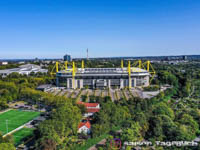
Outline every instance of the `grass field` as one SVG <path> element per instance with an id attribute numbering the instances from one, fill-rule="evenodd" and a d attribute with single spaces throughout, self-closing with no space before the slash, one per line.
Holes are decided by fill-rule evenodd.
<path id="1" fill-rule="evenodd" d="M 38 112 L 25 111 L 15 110 L 10 110 L 1 114 L 0 115 L 0 132 L 4 134 L 3 135 L 7 133 L 7 129 L 8 129 L 8 133 L 9 132 L 28 122 L 32 120 L 34 118 L 38 116 L 39 116 L 40 113 Z"/>
<path id="2" fill-rule="evenodd" d="M 22 128 L 22 129 L 17 131 L 12 134 L 13 136 L 15 145 L 18 145 L 24 141 L 25 139 L 26 138 L 32 135 L 33 135 L 33 129 L 31 128 Z"/>

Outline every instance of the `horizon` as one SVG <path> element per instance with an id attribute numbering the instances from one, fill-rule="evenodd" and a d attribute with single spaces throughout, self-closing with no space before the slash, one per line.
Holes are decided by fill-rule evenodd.
<path id="1" fill-rule="evenodd" d="M 159 55 L 155 56 L 157 55 L 147 56 L 114 56 L 100 57 L 102 56 L 98 57 L 89 57 L 89 59 L 96 59 L 101 58 L 99 59 L 104 58 L 138 58 L 153 57 L 159 57 L 157 58 L 162 57 L 174 57 L 189 56 L 200 56 L 200 54 L 192 54 L 188 55 Z M 58 60 L 63 59 L 63 57 L 59 58 L 40 58 L 36 57 L 34 58 L 0 58 L 0 60 L 33 60 L 37 59 L 42 60 L 48 59 L 46 60 Z M 87 59 L 87 57 L 72 57 L 72 59 Z"/>
<path id="2" fill-rule="evenodd" d="M 186 55 L 199 55 L 200 23 L 200 1 L 176 0 L 178 1 L 170 0 L 165 1 L 153 0 L 143 0 L 139 1 L 135 0 L 129 0 L 125 1 L 119 0 L 112 0 L 108 1 L 104 0 L 99 1 L 97 0 L 92 1 L 88 0 L 83 1 L 79 0 L 62 0 L 58 2 L 45 0 L 44 1 L 34 0 L 27 1 L 23 0 L 16 1 L 12 0 L 0 1 L 0 19 L 3 20 L 0 26 L 1 37 L 0 50 L 1 52 L 0 59 L 29 59 L 40 58 L 53 59 L 62 58 L 66 53 L 71 55 L 74 58 L 85 58 L 87 47 L 89 50 L 89 58 L 106 57 L 134 57 L 153 56 Z"/>

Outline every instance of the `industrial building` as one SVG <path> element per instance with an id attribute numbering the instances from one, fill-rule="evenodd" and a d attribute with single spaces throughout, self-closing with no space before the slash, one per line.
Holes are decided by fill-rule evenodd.
<path id="1" fill-rule="evenodd" d="M 40 72 L 42 73 L 46 73 L 49 71 L 46 69 L 42 69 L 40 66 L 32 64 L 27 64 L 19 66 L 19 68 L 15 68 L 9 69 L 0 70 L 0 76 L 1 74 L 4 78 L 5 77 L 10 74 L 14 72 L 25 75 L 29 75 L 31 72 L 36 73 Z"/>
<path id="2" fill-rule="evenodd" d="M 0 62 L 0 65 L 8 65 L 8 62 L 4 61 L 2 62 Z"/>
<path id="3" fill-rule="evenodd" d="M 59 72 L 57 68 L 56 79 L 57 86 L 62 87 L 70 88 L 74 89 L 79 88 L 102 89 L 107 88 L 114 88 L 112 89 L 119 88 L 121 89 L 127 87 L 129 88 L 141 86 L 149 86 L 150 82 L 150 78 L 149 65 L 148 63 L 148 70 L 142 69 L 141 65 L 140 64 L 140 68 L 136 67 L 131 67 L 130 63 L 129 61 L 128 67 L 123 67 L 123 61 L 121 67 L 122 68 L 84 68 L 84 66 L 82 63 L 82 68 L 77 68 L 75 67 L 75 63 L 73 61 L 73 67 L 71 68 L 66 68 L 60 71 Z"/>

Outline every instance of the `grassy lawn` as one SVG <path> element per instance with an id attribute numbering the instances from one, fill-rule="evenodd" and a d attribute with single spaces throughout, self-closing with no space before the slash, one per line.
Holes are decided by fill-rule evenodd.
<path id="1" fill-rule="evenodd" d="M 9 132 L 28 122 L 32 120 L 34 118 L 38 116 L 39 116 L 40 113 L 38 112 L 25 111 L 15 110 L 10 110 L 1 114 L 0 115 L 0 132 L 4 133 L 3 134 L 3 135 L 7 133 L 7 129 L 8 127 L 8 132 Z M 7 126 L 6 124 L 7 121 Z"/>
<path id="2" fill-rule="evenodd" d="M 25 138 L 30 136 L 33 135 L 33 129 L 31 128 L 22 128 L 22 129 L 17 131 L 12 134 L 13 136 L 14 141 L 15 145 L 18 145 L 22 143 L 23 142 Z"/>

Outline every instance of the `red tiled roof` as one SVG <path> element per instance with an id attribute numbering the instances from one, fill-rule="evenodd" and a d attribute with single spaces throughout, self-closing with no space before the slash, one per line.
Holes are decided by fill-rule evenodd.
<path id="1" fill-rule="evenodd" d="M 100 109 L 98 108 L 88 108 L 87 111 L 88 113 L 92 113 L 99 112 Z"/>
<path id="2" fill-rule="evenodd" d="M 96 107 L 100 104 L 98 103 L 87 103 L 79 101 L 79 102 L 76 103 L 85 105 L 85 107 Z"/>
<path id="3" fill-rule="evenodd" d="M 81 104 L 84 105 L 84 102 L 78 101 L 77 104 Z"/>
<path id="4" fill-rule="evenodd" d="M 91 128 L 91 125 L 89 121 L 85 122 L 80 122 L 78 126 L 78 129 L 84 126 L 88 127 L 86 128 Z"/>

